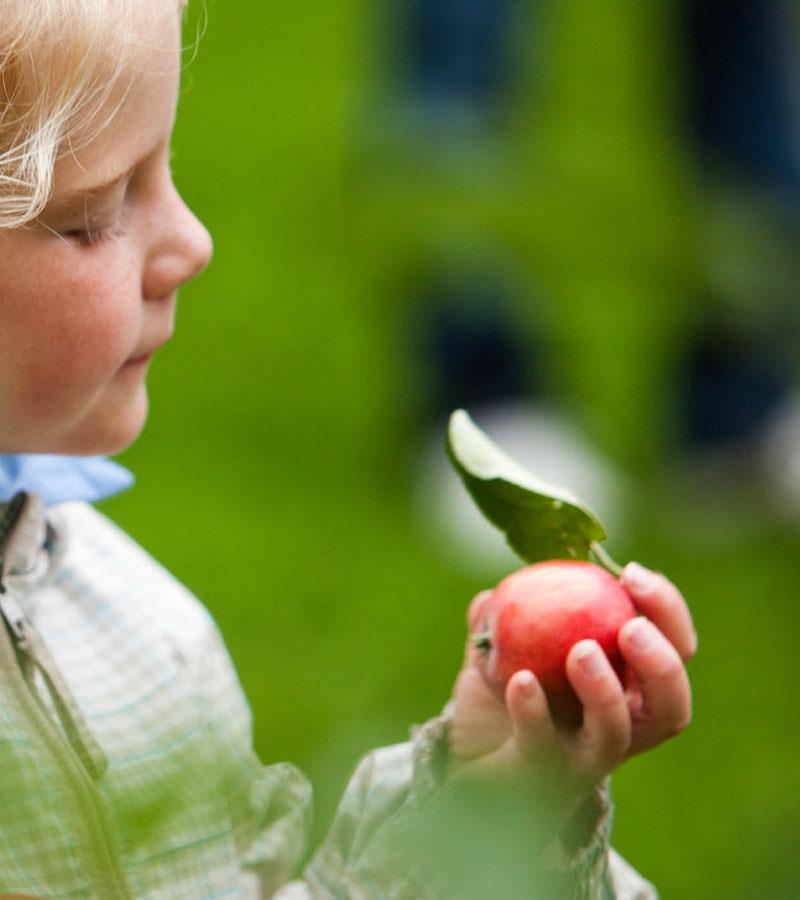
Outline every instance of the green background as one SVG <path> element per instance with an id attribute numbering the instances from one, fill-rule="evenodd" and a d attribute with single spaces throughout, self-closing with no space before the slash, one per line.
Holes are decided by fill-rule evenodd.
<path id="1" fill-rule="evenodd" d="M 413 279 L 441 254 L 512 260 L 520 300 L 513 312 L 521 335 L 536 324 L 546 335 L 547 389 L 553 402 L 577 419 L 589 442 L 623 466 L 633 487 L 632 514 L 613 554 L 668 571 L 693 606 L 701 652 L 690 664 L 696 707 L 694 723 L 682 737 L 628 764 L 615 776 L 615 846 L 671 898 L 785 898 L 800 896 L 796 622 L 800 565 L 796 524 L 767 499 L 752 471 L 715 480 L 699 476 L 682 454 L 675 404 L 681 388 L 678 365 L 702 296 L 704 186 L 677 131 L 682 71 L 672 5 L 641 0 L 602 4 L 564 0 L 541 15 L 518 29 L 524 63 L 502 127 L 445 145 L 427 139 L 407 117 L 391 80 L 400 26 L 378 2 L 209 0 L 205 31 L 184 80 L 173 162 L 179 187 L 215 237 L 216 255 L 206 275 L 182 291 L 177 334 L 152 365 L 150 423 L 137 444 L 120 458 L 137 475 L 138 487 L 102 506 L 206 602 L 221 626 L 254 710 L 257 749 L 264 761 L 295 760 L 315 782 L 319 836 L 358 757 L 372 747 L 405 739 L 409 725 L 439 712 L 460 664 L 467 601 L 504 572 L 463 570 L 420 525 L 414 502 L 427 373 L 404 339 L 415 311 Z M 722 260 L 738 258 L 750 239 L 724 248 Z M 199 10 L 186 31 L 191 44 Z"/>

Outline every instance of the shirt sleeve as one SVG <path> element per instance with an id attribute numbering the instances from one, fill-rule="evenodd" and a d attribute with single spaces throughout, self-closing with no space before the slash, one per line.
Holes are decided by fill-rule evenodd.
<path id="1" fill-rule="evenodd" d="M 413 730 L 410 741 L 371 752 L 359 764 L 344 793 L 327 838 L 313 856 L 299 879 L 290 881 L 305 853 L 311 818 L 311 788 L 305 777 L 291 764 L 261 765 L 253 750 L 251 714 L 234 669 L 218 631 L 212 624 L 199 657 L 202 699 L 217 748 L 222 743 L 229 776 L 229 809 L 246 896 L 281 900 L 439 900 L 465 896 L 464 888 L 449 881 L 448 869 L 426 852 L 425 840 L 442 823 L 441 794 L 447 763 L 448 711 Z M 531 884 L 525 886 L 525 898 L 556 897 L 565 900 L 655 900 L 655 890 L 609 848 L 612 812 L 608 790 L 605 784 L 562 837 L 563 863 L 539 863 L 536 849 L 531 845 Z M 459 834 L 452 841 L 457 855 L 461 850 Z"/>
<path id="2" fill-rule="evenodd" d="M 448 883 L 448 874 L 420 861 L 420 834 L 425 841 L 429 814 L 435 808 L 446 761 L 447 714 L 414 729 L 410 742 L 370 752 L 358 767 L 345 792 L 328 837 L 307 866 L 302 879 L 291 882 L 274 894 L 275 900 L 325 900 L 345 897 L 349 900 L 376 900 L 383 897 L 398 900 L 435 900 L 465 896 L 463 884 Z M 590 818 L 579 846 L 572 845 L 570 836 L 563 837 L 568 854 L 561 865 L 530 860 L 531 879 L 519 895 L 532 898 L 556 896 L 565 900 L 655 900 L 657 892 L 609 847 L 612 810 L 607 785 L 603 785 L 591 802 Z M 486 896 L 479 889 L 474 896 Z"/>
<path id="3" fill-rule="evenodd" d="M 311 820 L 312 798 L 311 786 L 303 774 L 288 762 L 263 766 L 252 747 L 252 715 L 230 657 L 217 628 L 209 618 L 207 634 L 196 656 L 201 701 L 209 734 L 209 746 L 214 755 L 210 763 L 225 772 L 224 781 L 229 820 L 240 868 L 240 880 L 246 897 L 270 897 L 294 875 L 305 854 Z"/>

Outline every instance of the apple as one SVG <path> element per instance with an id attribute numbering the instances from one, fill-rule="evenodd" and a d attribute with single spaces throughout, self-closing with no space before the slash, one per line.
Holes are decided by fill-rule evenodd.
<path id="1" fill-rule="evenodd" d="M 527 566 L 506 577 L 479 604 L 473 615 L 472 640 L 478 650 L 478 665 L 488 686 L 502 700 L 507 682 L 516 671 L 527 669 L 535 674 L 545 692 L 554 720 L 559 727 L 574 728 L 581 723 L 581 706 L 566 677 L 565 662 L 570 649 L 580 640 L 590 638 L 597 641 L 620 677 L 624 674 L 624 662 L 617 645 L 617 633 L 624 623 L 638 614 L 628 593 L 609 571 L 593 563 L 573 560 L 551 560 Z"/>

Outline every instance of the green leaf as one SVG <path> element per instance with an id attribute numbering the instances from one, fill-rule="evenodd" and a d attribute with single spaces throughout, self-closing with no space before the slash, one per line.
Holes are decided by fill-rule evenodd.
<path id="1" fill-rule="evenodd" d="M 448 456 L 477 505 L 489 521 L 503 531 L 512 550 L 528 563 L 552 559 L 589 559 L 592 552 L 609 568 L 619 568 L 598 548 L 598 543 L 606 538 L 605 530 L 595 515 L 580 501 L 569 492 L 541 481 L 504 453 L 472 420 L 464 410 L 456 410 L 450 417 L 447 441 Z"/>

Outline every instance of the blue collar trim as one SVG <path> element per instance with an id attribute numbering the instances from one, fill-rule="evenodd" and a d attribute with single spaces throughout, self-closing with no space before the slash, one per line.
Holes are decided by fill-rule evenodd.
<path id="1" fill-rule="evenodd" d="M 78 457 L 41 454 L 0 454 L 0 500 L 7 500 L 18 491 L 24 490 L 40 494 L 47 505 L 76 500 L 91 502 L 101 500 L 130 488 L 134 482 L 134 476 L 122 466 L 103 457 Z"/>

